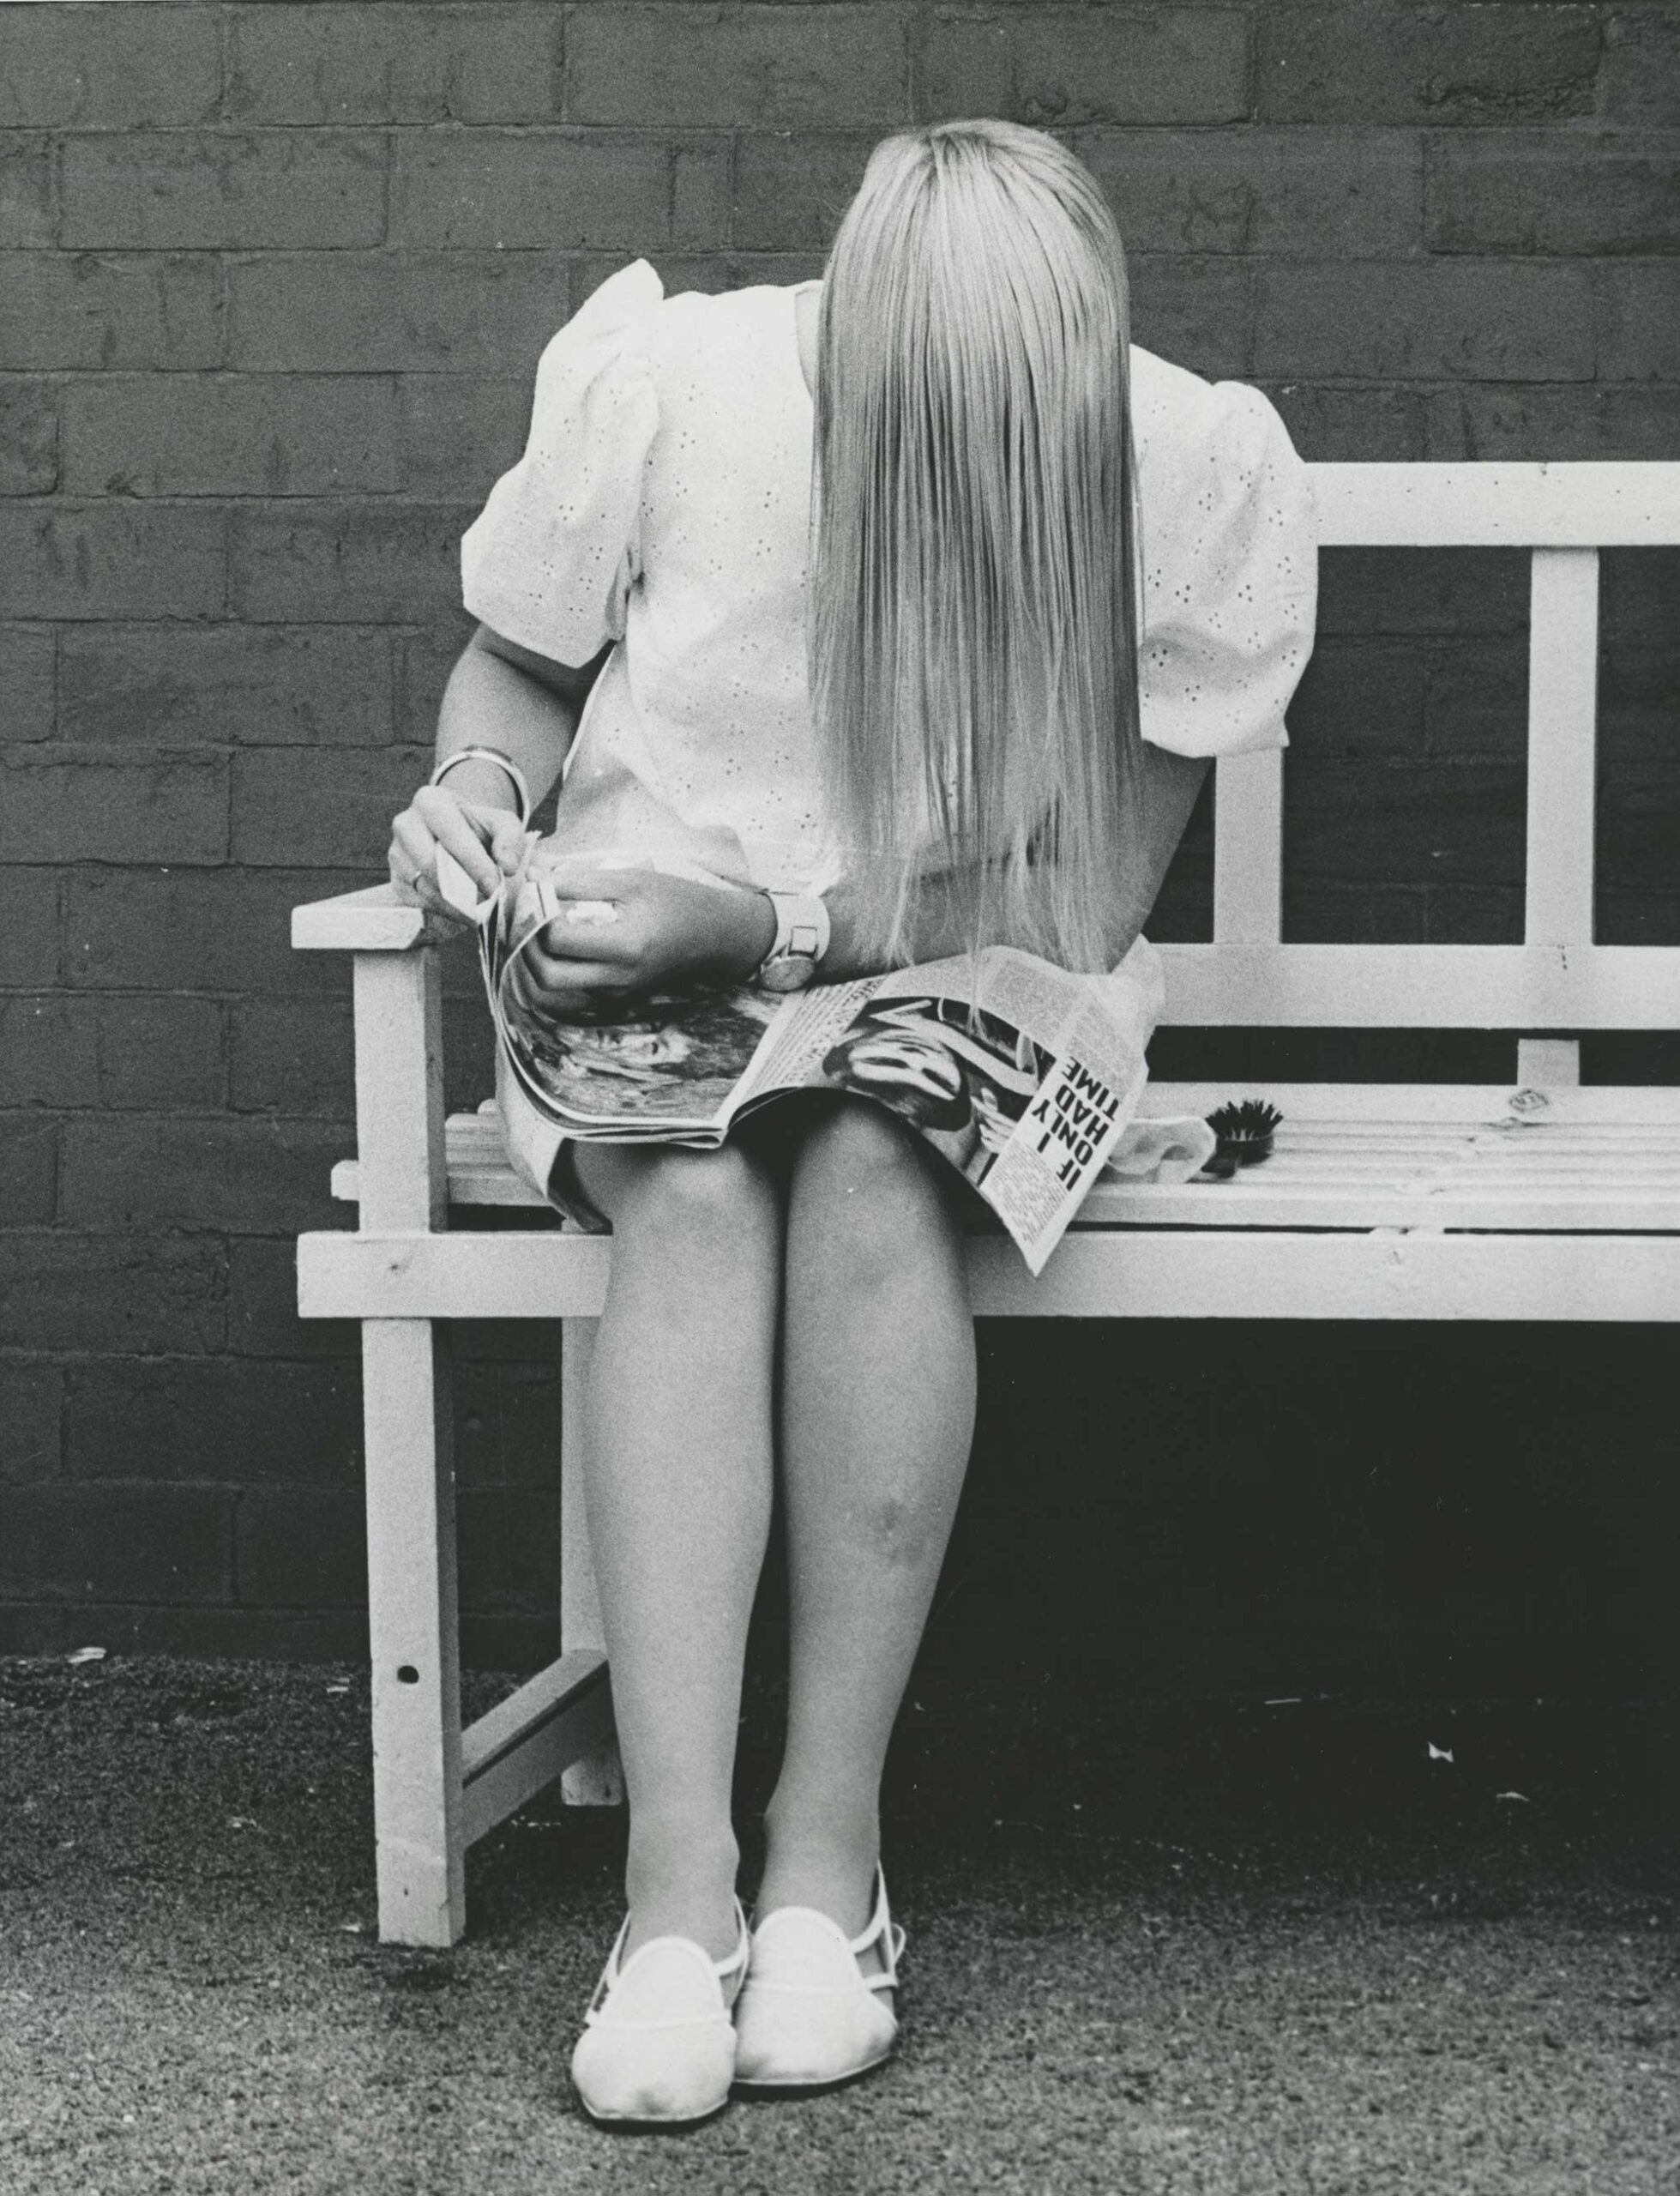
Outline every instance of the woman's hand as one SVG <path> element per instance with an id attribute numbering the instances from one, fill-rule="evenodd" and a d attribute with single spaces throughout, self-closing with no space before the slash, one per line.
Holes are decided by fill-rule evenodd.
<path id="1" fill-rule="evenodd" d="M 525 832 L 513 810 L 464 801 L 445 784 L 420 787 L 408 807 L 394 819 L 388 859 L 391 883 L 403 898 L 455 925 L 463 926 L 471 920 L 441 894 L 437 872 L 437 854 L 440 846 L 450 853 L 471 877 L 481 896 L 488 896 L 517 867 L 524 849 Z"/>
<path id="2" fill-rule="evenodd" d="M 774 944 L 775 914 L 768 896 L 752 888 L 719 888 L 647 869 L 577 864 L 550 879 L 560 911 L 521 954 L 515 978 L 527 1003 L 562 1016 L 708 982 L 745 982 Z"/>

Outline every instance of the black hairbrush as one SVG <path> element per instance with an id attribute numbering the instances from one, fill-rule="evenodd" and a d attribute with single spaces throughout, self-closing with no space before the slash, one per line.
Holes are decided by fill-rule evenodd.
<path id="1" fill-rule="evenodd" d="M 1223 1105 L 1206 1118 L 1218 1138 L 1215 1153 L 1201 1171 L 1219 1179 L 1229 1179 L 1239 1167 L 1256 1164 L 1272 1155 L 1274 1133 L 1283 1118 L 1279 1109 L 1256 1098 Z"/>

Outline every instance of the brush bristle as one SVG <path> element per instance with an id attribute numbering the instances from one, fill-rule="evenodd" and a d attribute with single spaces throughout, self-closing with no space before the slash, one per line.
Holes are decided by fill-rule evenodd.
<path id="1" fill-rule="evenodd" d="M 1270 1137 L 1283 1119 L 1280 1110 L 1258 1098 L 1225 1104 L 1206 1118 L 1221 1143 L 1258 1141 Z"/>

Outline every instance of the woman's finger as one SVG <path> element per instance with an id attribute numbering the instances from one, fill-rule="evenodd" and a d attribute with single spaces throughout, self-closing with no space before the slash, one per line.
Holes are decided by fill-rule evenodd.
<path id="1" fill-rule="evenodd" d="M 624 968 L 608 962 L 549 959 L 527 950 L 519 956 L 519 965 L 527 971 L 534 987 L 544 995 L 563 991 L 596 995 L 610 994 L 624 995 L 632 986 L 627 983 Z"/>
<path id="2" fill-rule="evenodd" d="M 529 950 L 540 955 L 545 960 L 569 966 L 581 962 L 599 962 L 623 969 L 635 964 L 640 958 L 640 937 L 636 927 L 617 914 L 609 920 L 589 912 L 605 903 L 579 902 L 569 903 L 563 914 L 545 924 L 534 937 Z"/>
<path id="3" fill-rule="evenodd" d="M 484 895 L 495 891 L 503 877 L 485 843 L 487 835 L 455 798 L 443 787 L 426 787 L 417 793 L 412 808 L 436 840 L 459 861 Z"/>
<path id="4" fill-rule="evenodd" d="M 547 1023 L 573 1023 L 593 1028 L 603 1020 L 603 1002 L 612 995 L 567 989 L 551 992 L 539 992 L 533 1000 L 526 1002 L 527 1011 Z M 604 1018 L 610 1021 L 617 1017 L 610 1016 Z"/>
<path id="5" fill-rule="evenodd" d="M 457 925 L 465 921 L 461 911 L 441 896 L 426 867 L 417 868 L 405 848 L 394 842 L 388 859 L 391 884 L 401 900 Z"/>
<path id="6" fill-rule="evenodd" d="M 526 829 L 515 814 L 504 811 L 497 815 L 492 827 L 488 850 L 492 860 L 502 873 L 511 875 L 519 866 L 525 854 Z"/>
<path id="7" fill-rule="evenodd" d="M 562 903 L 595 902 L 615 904 L 634 902 L 645 878 L 623 871 L 569 863 L 563 867 L 545 871 L 545 878 L 555 900 Z"/>
<path id="8" fill-rule="evenodd" d="M 417 865 L 423 861 L 431 847 L 436 843 L 431 832 L 412 807 L 400 813 L 394 820 L 392 827 L 393 844 L 402 848 Z"/>
<path id="9" fill-rule="evenodd" d="M 407 887 L 420 904 L 456 923 L 471 920 L 465 910 L 447 897 L 440 890 L 437 867 L 441 844 L 411 810 L 395 820 L 390 857 L 393 881 Z"/>
<path id="10" fill-rule="evenodd" d="M 393 848 L 400 849 L 410 869 L 423 876 L 431 871 L 438 842 L 425 821 L 411 808 L 398 817 L 393 825 Z"/>
<path id="11" fill-rule="evenodd" d="M 581 968 L 569 963 L 564 975 L 553 983 L 544 981 L 521 955 L 513 963 L 509 977 L 516 1001 L 528 1011 L 550 1018 L 587 1018 L 627 998 L 621 972 L 603 967 Z"/>

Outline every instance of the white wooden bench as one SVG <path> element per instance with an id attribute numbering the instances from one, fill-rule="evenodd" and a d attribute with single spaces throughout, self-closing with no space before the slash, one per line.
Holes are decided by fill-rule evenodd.
<path id="1" fill-rule="evenodd" d="M 1100 1190 L 1036 1283 L 1000 1235 L 972 1238 L 974 1298 L 982 1316 L 1680 1320 L 1680 1090 L 1581 1086 L 1577 1032 L 1680 1027 L 1680 949 L 1600 946 L 1593 942 L 1598 550 L 1680 543 L 1680 464 L 1627 464 L 1321 465 L 1313 468 L 1324 545 L 1432 549 L 1491 544 L 1532 550 L 1525 942 L 1520 945 L 1315 945 L 1280 944 L 1282 753 L 1231 758 L 1217 771 L 1213 944 L 1167 946 L 1170 1021 L 1186 1025 L 1494 1029 L 1514 1033 L 1509 1085 L 1250 1084 L 1284 1111 L 1272 1160 L 1226 1182 Z M 304 1234 L 298 1250 L 301 1314 L 362 1322 L 379 1927 L 386 1940 L 443 1946 L 464 1928 L 464 1849 L 557 1775 L 577 1801 L 617 1797 L 610 1703 L 581 1493 L 579 1388 L 606 1280 L 611 1242 L 553 1229 L 482 1231 L 456 1222 L 471 1208 L 536 1202 L 507 1164 L 493 1113 L 443 1119 L 437 941 L 425 919 L 380 887 L 297 909 L 292 944 L 353 954 L 358 1155 L 334 1170 L 334 1193 L 358 1204 L 357 1230 Z M 563 1319 L 561 1658 L 464 1731 L 460 1720 L 450 1401 L 434 1323 L 466 1318 Z M 1151 1086 L 1148 1111 L 1204 1112 L 1231 1091 L 1183 1083 Z"/>

